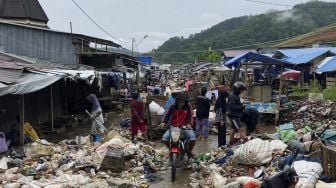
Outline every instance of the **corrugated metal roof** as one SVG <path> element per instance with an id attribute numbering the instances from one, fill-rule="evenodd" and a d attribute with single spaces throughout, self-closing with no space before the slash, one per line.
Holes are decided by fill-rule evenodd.
<path id="1" fill-rule="evenodd" d="M 22 74 L 23 69 L 12 69 L 4 68 L 0 68 L 0 82 L 2 82 L 8 84 L 13 83 L 17 81 L 17 79 L 19 79 Z"/>
<path id="2" fill-rule="evenodd" d="M 223 52 L 225 56 L 225 57 L 230 58 L 232 58 L 244 53 L 250 52 L 254 52 L 256 53 L 257 51 L 253 49 L 245 49 L 241 50 L 227 50 L 223 51 Z"/>
<path id="3" fill-rule="evenodd" d="M 3 18 L 25 19 L 28 19 L 40 21 L 47 23 L 49 20 L 43 9 L 39 3 L 38 0 L 0 0 L 0 17 Z"/>
<path id="4" fill-rule="evenodd" d="M 335 47 L 332 47 L 328 48 L 310 48 L 294 49 L 290 49 L 278 50 L 276 51 L 282 54 L 288 58 L 293 57 L 297 57 L 308 54 L 316 53 L 320 53 L 329 51 L 333 53 L 336 53 L 336 49 Z"/>
<path id="5" fill-rule="evenodd" d="M 287 64 L 292 64 L 296 65 L 300 64 L 304 64 L 308 63 L 317 58 L 328 53 L 330 51 L 328 50 L 322 50 L 313 53 L 301 54 L 303 55 L 293 57 L 285 58 L 281 59 L 283 60 L 287 62 L 289 63 Z"/>
<path id="6" fill-rule="evenodd" d="M 336 56 L 332 56 L 334 57 L 328 57 L 322 61 L 320 65 L 317 67 L 316 71 L 317 73 L 332 72 L 336 71 Z"/>
<path id="7" fill-rule="evenodd" d="M 0 87 L 0 96 L 6 95 L 9 94 L 17 95 L 33 93 L 49 86 L 61 79 L 62 79 L 62 76 L 54 75 L 38 74 L 28 73 L 24 73 L 13 85 L 9 85 L 5 87 Z"/>

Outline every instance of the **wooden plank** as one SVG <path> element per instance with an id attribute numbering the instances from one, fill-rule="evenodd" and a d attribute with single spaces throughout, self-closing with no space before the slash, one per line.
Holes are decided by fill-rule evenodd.
<path id="1" fill-rule="evenodd" d="M 24 102 L 24 95 L 21 95 L 20 102 L 19 112 L 20 114 L 20 125 L 19 130 L 20 128 L 19 132 L 20 130 L 20 145 L 23 146 L 24 144 L 24 133 L 23 128 L 25 119 L 24 114 L 25 114 L 24 105 L 25 107 Z"/>

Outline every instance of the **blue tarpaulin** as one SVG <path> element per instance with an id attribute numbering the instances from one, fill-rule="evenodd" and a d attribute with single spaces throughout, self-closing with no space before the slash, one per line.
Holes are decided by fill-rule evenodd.
<path id="1" fill-rule="evenodd" d="M 230 67 L 234 67 L 236 68 L 240 66 L 240 64 L 246 62 L 251 61 L 255 61 L 265 63 L 286 63 L 285 61 L 277 59 L 264 55 L 252 52 L 248 52 L 237 56 L 230 60 L 225 63 L 226 66 Z"/>
<path id="2" fill-rule="evenodd" d="M 333 53 L 336 53 L 336 48 L 334 47 L 330 47 L 328 48 L 311 48 L 293 49 L 289 49 L 277 50 L 277 52 L 282 54 L 287 58 L 292 58 L 297 57 L 308 54 L 311 54 L 324 52 L 324 53 L 329 51 Z"/>
<path id="3" fill-rule="evenodd" d="M 328 57 L 322 61 L 320 65 L 317 67 L 316 71 L 317 73 L 332 72 L 336 71 L 336 56 L 332 56 L 334 57 Z"/>
<path id="4" fill-rule="evenodd" d="M 310 62 L 315 59 L 325 54 L 331 52 L 328 50 L 322 50 L 315 52 L 311 53 L 303 54 L 299 56 L 292 57 L 286 58 L 281 59 L 285 61 L 289 64 L 297 65 L 301 64 L 305 64 Z"/>
<path id="5" fill-rule="evenodd" d="M 151 65 L 152 63 L 152 57 L 150 56 L 140 56 L 138 57 L 137 58 L 137 59 L 141 64 L 146 65 Z"/>

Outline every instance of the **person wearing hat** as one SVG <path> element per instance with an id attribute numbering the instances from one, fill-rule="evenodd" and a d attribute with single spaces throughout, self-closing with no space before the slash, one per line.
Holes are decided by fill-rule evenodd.
<path id="1" fill-rule="evenodd" d="M 192 152 L 193 149 L 196 141 L 196 136 L 193 130 L 191 125 L 192 119 L 192 108 L 191 106 L 186 99 L 186 97 L 182 94 L 180 94 L 176 96 L 175 104 L 170 106 L 167 112 L 164 117 L 162 122 L 159 127 L 164 127 L 164 125 L 167 125 L 181 128 L 185 126 L 187 127 L 187 129 L 183 131 L 184 137 L 187 141 L 189 150 L 188 155 L 189 158 L 194 156 Z M 170 142 L 170 133 L 168 129 L 164 134 L 162 138 L 163 143 L 169 148 Z"/>

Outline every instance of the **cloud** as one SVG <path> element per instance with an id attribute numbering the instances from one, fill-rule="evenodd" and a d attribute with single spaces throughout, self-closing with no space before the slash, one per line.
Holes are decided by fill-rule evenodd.
<path id="1" fill-rule="evenodd" d="M 201 20 L 202 19 L 207 19 L 205 20 L 212 19 L 216 19 L 217 20 L 222 18 L 222 16 L 217 14 L 209 13 L 204 13 L 200 15 Z"/>
<path id="2" fill-rule="evenodd" d="M 277 17 L 277 21 L 281 22 L 282 21 L 292 20 L 295 21 L 301 18 L 301 16 L 300 15 L 296 15 L 295 12 L 295 10 L 291 10 L 289 11 L 285 11 L 281 12 L 278 18 Z"/>

